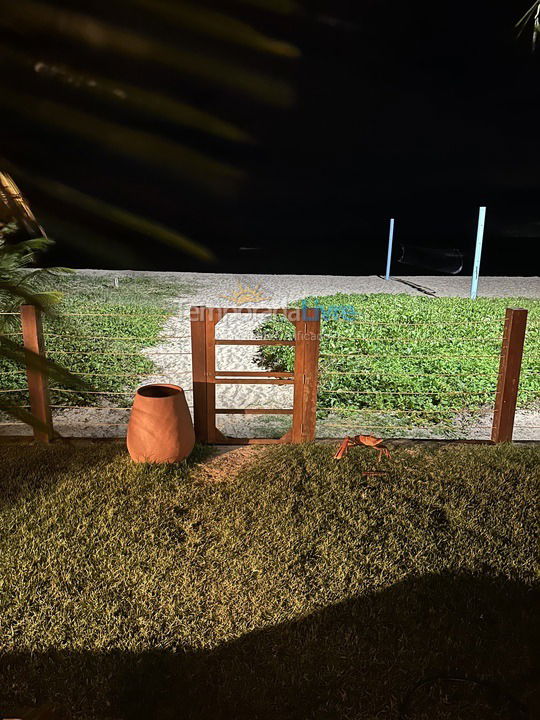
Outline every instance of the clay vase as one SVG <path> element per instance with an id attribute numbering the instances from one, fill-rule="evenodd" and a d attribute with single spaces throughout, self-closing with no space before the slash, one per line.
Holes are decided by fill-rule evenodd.
<path id="1" fill-rule="evenodd" d="M 127 434 L 127 447 L 132 460 L 136 462 L 171 463 L 182 460 L 190 454 L 195 444 L 195 437 L 193 425 L 184 392 L 181 387 L 169 384 L 150 384 L 138 388 L 132 407 Z"/>

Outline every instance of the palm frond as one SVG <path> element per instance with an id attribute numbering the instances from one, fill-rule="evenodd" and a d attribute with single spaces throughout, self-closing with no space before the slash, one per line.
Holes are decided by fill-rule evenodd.
<path id="1" fill-rule="evenodd" d="M 533 18 L 538 6 L 538 2 L 535 2 L 524 14 L 516 23 L 515 27 L 523 29 L 530 21 Z"/>
<path id="2" fill-rule="evenodd" d="M 224 58 L 208 54 L 202 55 L 197 52 L 164 42 L 131 30 L 105 22 L 84 13 L 52 7 L 48 3 L 31 0 L 20 0 L 5 7 L 0 19 L 0 25 L 41 35 L 44 31 L 53 36 L 63 37 L 93 49 L 111 53 L 136 60 L 160 64 L 203 81 L 217 84 L 235 91 L 243 92 L 260 101 L 283 106 L 289 106 L 294 99 L 289 86 L 269 75 L 248 69 L 243 65 Z"/>
<path id="3" fill-rule="evenodd" d="M 300 53 L 296 46 L 267 36 L 248 24 L 230 16 L 212 9 L 198 6 L 188 2 L 181 2 L 173 4 L 159 0 L 127 0 L 129 5 L 134 5 L 144 8 L 159 17 L 163 17 L 183 28 L 187 28 L 196 32 L 270 54 L 287 57 L 299 57 Z M 286 7 L 282 2 L 277 6 Z"/>
<path id="4" fill-rule="evenodd" d="M 90 385 L 78 376 L 73 374 L 60 364 L 55 361 L 33 352 L 27 349 L 6 337 L 0 337 L 0 356 L 5 358 L 17 364 L 17 365 L 41 372 L 47 375 L 50 379 L 74 389 L 86 390 L 91 389 Z"/>
<path id="5" fill-rule="evenodd" d="M 11 173 L 36 189 L 39 219 L 53 221 L 50 227 L 56 239 L 123 268 L 138 260 L 133 244 L 120 239 L 116 229 L 145 236 L 205 263 L 214 260 L 214 254 L 188 235 L 153 219 L 153 209 L 140 212 L 141 198 L 132 199 L 124 182 L 122 189 L 124 200 L 115 201 L 113 180 L 104 191 L 96 166 L 101 159 L 107 179 L 127 167 L 137 168 L 139 186 L 152 183 L 144 176 L 164 172 L 166 185 L 179 181 L 178 195 L 188 194 L 191 199 L 183 204 L 180 224 L 218 226 L 213 209 L 193 219 L 194 208 L 209 205 L 228 216 L 226 206 L 237 201 L 249 179 L 249 149 L 240 146 L 258 144 L 257 131 L 252 128 L 250 105 L 278 114 L 295 104 L 296 95 L 289 78 L 301 53 L 287 38 L 276 37 L 267 27 L 277 27 L 271 16 L 301 16 L 302 10 L 294 0 L 243 0 L 225 5 L 210 0 L 202 6 L 195 0 L 119 0 L 100 6 L 77 0 L 59 5 L 51 0 L 19 0 L 4 7 L 0 19 L 4 40 L 0 60 L 7 69 L 5 87 L 0 94 L 0 105 L 9 117 L 26 129 L 24 158 L 9 156 Z M 95 163 L 92 172 L 84 178 L 65 156 L 65 147 L 72 147 Z M 112 223 L 114 231 L 108 238 L 102 220 Z M 88 213 L 97 225 L 88 228 Z M 72 210 L 81 210 L 77 221 Z M 61 212 L 64 205 L 71 215 Z M 43 135 L 52 142 L 40 141 Z"/>
<path id="6" fill-rule="evenodd" d="M 293 0 L 240 0 L 241 3 L 259 8 L 263 10 L 270 11 L 279 14 L 288 15 L 300 12 L 301 10 L 301 6 Z"/>
<path id="7" fill-rule="evenodd" d="M 22 303 L 29 303 L 47 312 L 62 299 L 62 293 L 45 287 L 46 280 L 57 279 L 60 273 L 72 272 L 64 268 L 30 268 L 35 262 L 38 253 L 49 248 L 53 241 L 44 235 L 16 242 L 8 242 L 0 232 L 0 310 L 9 314 L 0 316 L 0 329 L 4 329 L 12 318 L 9 313 L 18 311 Z M 2 334 L 0 338 L 0 358 L 27 369 L 36 370 L 74 389 L 89 388 L 88 384 L 58 363 L 38 354 L 11 340 L 8 335 Z M 30 218 L 31 222 L 25 223 L 26 228 L 29 224 L 43 230 L 37 223 L 28 203 L 11 177 L 4 173 L 0 173 L 0 200 L 15 219 L 22 223 Z M 0 396 L 0 410 L 9 416 L 28 424 L 41 431 L 47 431 L 46 425 L 25 408 Z"/>
<path id="8" fill-rule="evenodd" d="M 225 164 L 197 151 L 147 132 L 132 129 L 94 116 L 50 100 L 37 99 L 31 95 L 12 91 L 5 91 L 0 97 L 0 104 L 23 116 L 30 112 L 35 120 L 63 131 L 88 140 L 101 146 L 108 151 L 124 155 L 129 158 L 135 158 L 183 177 L 211 192 L 227 194 L 234 191 L 234 187 L 243 177 L 243 173 L 235 167 Z"/>
<path id="9" fill-rule="evenodd" d="M 532 29 L 533 33 L 532 40 L 532 47 L 533 53 L 536 49 L 537 39 L 540 32 L 540 2 L 537 0 L 516 23 L 516 29 L 518 29 L 518 37 L 521 37 L 522 35 L 532 22 Z"/>
<path id="10" fill-rule="evenodd" d="M 45 194 L 89 212 L 97 216 L 151 238 L 161 243 L 190 254 L 207 262 L 215 262 L 215 257 L 207 248 L 185 236 L 162 225 L 90 196 L 53 180 L 29 173 L 17 167 L 17 175 L 25 179 L 27 185 L 36 187 Z M 0 158 L 0 162 L 9 167 L 15 169 L 14 165 L 8 161 Z"/>
<path id="11" fill-rule="evenodd" d="M 119 82 L 105 77 L 95 72 L 84 72 L 72 66 L 54 61 L 48 61 L 43 55 L 31 54 L 6 47 L 0 47 L 0 58 L 4 61 L 25 69 L 30 74 L 37 74 L 41 79 L 49 81 L 53 90 L 54 85 L 66 87 L 73 94 L 83 98 L 88 97 L 98 99 L 115 108 L 125 108 L 143 113 L 176 125 L 194 129 L 203 133 L 229 141 L 239 143 L 255 143 L 255 139 L 247 132 L 240 127 L 194 105 L 171 97 L 152 89 L 145 89 L 126 82 Z"/>

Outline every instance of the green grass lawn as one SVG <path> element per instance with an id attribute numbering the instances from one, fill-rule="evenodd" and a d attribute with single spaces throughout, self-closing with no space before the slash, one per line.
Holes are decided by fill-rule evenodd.
<path id="1" fill-rule="evenodd" d="M 540 448 L 536 446 L 401 446 L 378 465 L 373 450 L 355 447 L 343 461 L 332 461 L 334 445 L 279 446 L 258 450 L 254 463 L 216 483 L 205 481 L 195 461 L 166 467 L 133 465 L 121 445 L 0 446 L 0 716 L 18 703 L 60 702 L 81 719 L 212 718 L 269 719 L 398 718 L 398 703 L 416 682 L 431 675 L 465 676 L 495 683 L 499 693 L 472 684 L 441 681 L 414 694 L 412 719 L 488 720 L 518 717 L 505 700 L 507 692 L 527 706 L 531 719 L 540 707 L 534 658 L 538 626 L 538 517 Z M 362 474 L 376 469 L 387 474 L 369 477 Z"/>
<path id="2" fill-rule="evenodd" d="M 141 377 L 152 372 L 153 363 L 141 353 L 141 349 L 155 344 L 166 320 L 174 309 L 171 300 L 190 290 L 186 285 L 174 282 L 157 282 L 149 278 L 120 276 L 118 289 L 114 287 L 113 275 L 104 276 L 84 276 L 79 274 L 63 277 L 55 288 L 63 293 L 63 300 L 55 309 L 55 316 L 44 318 L 44 331 L 48 356 L 88 382 L 93 391 L 112 393 L 107 398 L 119 406 L 129 405 L 130 396 L 114 395 L 127 389 L 131 392 Z M 26 388 L 25 370 L 0 358 L 0 373 L 2 377 L 2 387 Z M 55 405 L 97 405 L 95 394 L 51 392 L 51 402 Z M 11 324 L 10 331 L 20 331 L 18 320 Z"/>
<path id="3" fill-rule="evenodd" d="M 308 307 L 323 307 L 321 326 L 321 354 L 318 402 L 319 418 L 331 414 L 345 417 L 362 416 L 369 422 L 369 413 L 380 413 L 387 421 L 417 425 L 449 421 L 459 412 L 474 411 L 494 403 L 505 307 L 526 307 L 529 311 L 528 329 L 518 403 L 523 408 L 540 402 L 540 301 L 521 298 L 480 298 L 474 301 L 458 298 L 429 298 L 404 295 L 337 295 L 324 297 L 308 297 L 304 301 Z M 259 352 L 258 361 L 261 366 L 278 371 L 291 371 L 294 367 L 293 348 L 265 346 Z M 256 335 L 266 338 L 293 339 L 293 326 L 279 315 L 261 324 Z M 354 322 L 324 316 L 324 309 L 351 306 L 354 312 Z"/>

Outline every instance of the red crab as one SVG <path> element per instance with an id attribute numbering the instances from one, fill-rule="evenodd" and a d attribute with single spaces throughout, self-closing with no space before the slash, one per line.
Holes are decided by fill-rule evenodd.
<path id="1" fill-rule="evenodd" d="M 351 437 L 347 436 L 342 442 L 333 459 L 340 459 L 347 454 L 349 447 L 361 445 L 372 447 L 379 452 L 378 461 L 380 461 L 380 459 L 383 454 L 388 457 L 390 457 L 390 453 L 386 447 L 382 445 L 383 439 L 370 435 L 359 435 Z"/>

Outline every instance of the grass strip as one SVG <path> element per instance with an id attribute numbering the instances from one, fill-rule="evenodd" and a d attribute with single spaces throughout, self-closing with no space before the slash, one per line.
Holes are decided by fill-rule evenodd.
<path id="1" fill-rule="evenodd" d="M 334 445 L 282 446 L 263 450 L 254 463 L 222 482 L 203 482 L 195 461 L 171 466 L 134 465 L 119 445 L 93 444 L 89 446 L 0 446 L 0 463 L 4 470 L 0 484 L 0 706 L 7 711 L 17 703 L 59 702 L 81 720 L 151 717 L 298 719 L 313 718 L 396 718 L 399 703 L 413 685 L 426 676 L 448 674 L 487 679 L 528 705 L 530 717 L 535 716 L 535 648 L 538 628 L 538 505 L 540 454 L 539 447 L 454 445 L 398 447 L 379 464 L 369 448 L 355 448 L 340 462 L 332 460 Z M 490 720 L 512 716 L 503 698 L 476 687 L 436 683 L 414 697 L 414 719 Z"/>

